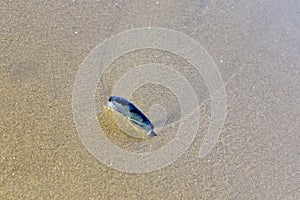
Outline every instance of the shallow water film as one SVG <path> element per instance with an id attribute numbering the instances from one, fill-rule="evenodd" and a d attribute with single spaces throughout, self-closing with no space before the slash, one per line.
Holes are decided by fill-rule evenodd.
<path id="1" fill-rule="evenodd" d="M 0 1 L 0 199 L 300 199 L 300 7 L 299 0 L 275 1 L 201 0 L 173 1 L 169 0 L 147 1 L 100 0 L 30 1 Z M 152 122 L 157 136 L 152 138 L 139 137 L 140 130 L 103 108 L 111 95 L 123 96 L 138 107 Z"/>

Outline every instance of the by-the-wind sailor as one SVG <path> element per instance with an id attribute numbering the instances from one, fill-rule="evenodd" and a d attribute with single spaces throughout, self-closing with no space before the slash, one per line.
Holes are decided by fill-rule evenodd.
<path id="1" fill-rule="evenodd" d="M 153 130 L 154 128 L 153 124 L 150 121 L 135 105 L 126 99 L 122 97 L 116 96 L 111 96 L 108 101 L 107 106 L 113 110 L 118 112 L 124 116 L 131 122 L 135 124 L 148 132 L 148 136 L 153 137 L 157 135 Z"/>

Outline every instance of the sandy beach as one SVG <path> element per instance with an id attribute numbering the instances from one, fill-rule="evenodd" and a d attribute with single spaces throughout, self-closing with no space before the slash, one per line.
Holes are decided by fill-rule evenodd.
<path id="1" fill-rule="evenodd" d="M 0 127 L 0 199 L 296 199 L 300 199 L 300 40 L 300 4 L 298 0 L 278 1 L 197 0 L 181 1 L 120 1 L 72 0 L 64 1 L 31 1 L 2 1 L 0 5 Z M 101 113 L 101 107 L 113 93 L 113 87 L 122 76 L 135 66 L 150 63 L 159 63 L 172 67 L 185 77 L 195 92 L 199 105 L 199 117 L 196 137 L 184 153 L 176 160 L 163 168 L 146 173 L 133 173 L 117 170 L 99 161 L 84 143 L 79 133 L 78 124 L 74 118 L 74 86 L 79 69 L 93 50 L 106 39 L 123 32 L 141 27 L 159 27 L 183 33 L 199 43 L 214 62 L 223 80 L 226 94 L 226 116 L 222 130 L 212 150 L 202 159 L 198 155 L 209 127 L 213 109 L 211 95 L 206 81 L 187 60 L 173 53 L 157 49 L 139 49 L 115 58 L 104 74 L 102 82 L 98 82 L 95 97 L 96 118 L 110 142 L 124 150 L 137 153 L 150 152 L 164 147 L 174 139 L 180 127 L 176 122 L 184 115 L 180 110 L 181 103 L 171 90 L 163 85 L 148 84 L 135 90 L 130 99 L 149 116 L 153 116 L 149 110 L 152 104 L 159 104 L 158 113 L 167 118 L 164 129 L 153 139 L 137 139 L 126 135 L 107 113 Z M 151 117 L 155 124 L 161 123 L 155 117 Z M 122 48 L 116 44 L 115 49 Z"/>

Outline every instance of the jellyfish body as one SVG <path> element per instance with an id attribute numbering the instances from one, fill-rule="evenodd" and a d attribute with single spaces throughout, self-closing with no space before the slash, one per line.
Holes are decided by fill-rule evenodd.
<path id="1" fill-rule="evenodd" d="M 150 120 L 132 103 L 126 99 L 122 97 L 116 96 L 111 96 L 108 101 L 107 106 L 113 110 L 118 112 L 128 119 L 129 121 L 147 131 L 148 132 L 148 136 L 153 137 L 158 135 L 153 131 L 154 127 Z"/>

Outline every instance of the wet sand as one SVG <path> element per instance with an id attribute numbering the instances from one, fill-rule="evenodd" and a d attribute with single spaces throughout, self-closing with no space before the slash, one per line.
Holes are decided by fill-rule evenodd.
<path id="1" fill-rule="evenodd" d="M 94 1 L 77 0 L 61 2 L 39 1 L 6 1 L 0 4 L 0 58 L 0 139 L 0 199 L 211 199 L 300 199 L 300 155 L 300 81 L 299 76 L 300 64 L 300 3 L 295 0 L 281 2 L 275 1 L 195 1 L 154 1 L 150 2 L 132 1 Z M 81 64 L 89 53 L 107 37 L 129 29 L 148 26 L 153 27 L 163 27 L 183 32 L 199 42 L 208 52 L 216 63 L 226 85 L 227 103 L 227 116 L 222 134 L 213 150 L 203 159 L 198 158 L 198 152 L 209 123 L 210 101 L 205 102 L 200 110 L 201 118 L 197 136 L 188 150 L 175 162 L 160 170 L 143 174 L 133 174 L 121 172 L 108 167 L 97 160 L 87 150 L 81 141 L 74 124 L 72 108 L 72 92 L 76 74 Z M 143 63 L 152 59 L 178 68 L 193 83 L 201 102 L 210 97 L 206 86 L 201 77 L 195 78 L 192 68 L 187 67 L 184 60 L 165 52 L 148 50 L 133 53 L 120 58 L 113 63 L 105 81 L 112 84 L 114 79 L 126 71 L 126 67 Z M 108 128 L 113 133 L 107 137 L 119 146 L 132 151 L 145 151 L 156 147 L 144 145 L 124 135 L 112 137 L 117 132 Z M 164 90 L 157 89 L 147 102 L 143 98 L 145 90 L 136 91 L 135 99 L 143 109 L 147 110 L 150 102 L 159 98 Z M 174 121 L 180 117 L 175 114 L 168 117 Z M 159 146 L 173 138 L 169 135 Z M 100 88 L 95 96 L 101 99 Z"/>

